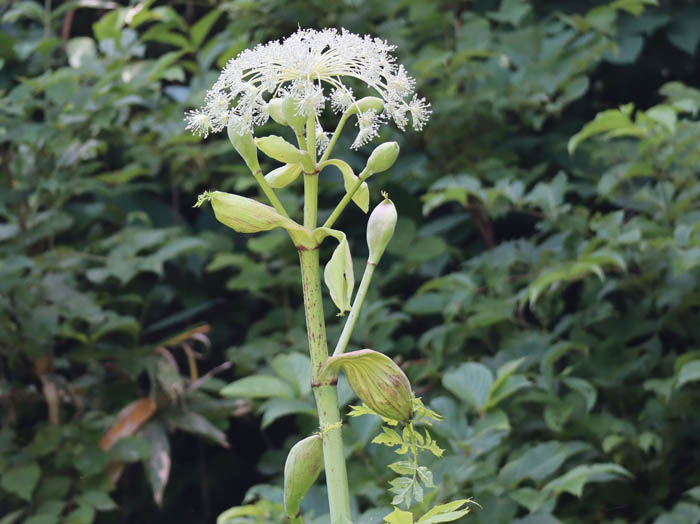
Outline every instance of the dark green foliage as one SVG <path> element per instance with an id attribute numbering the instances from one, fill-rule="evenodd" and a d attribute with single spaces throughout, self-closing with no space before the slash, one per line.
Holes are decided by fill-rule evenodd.
<path id="1" fill-rule="evenodd" d="M 643 522 L 695 524 L 700 518 L 700 418 L 699 245 L 700 90 L 697 25 L 700 13 L 691 1 L 617 1 L 337 2 L 264 0 L 259 2 L 179 3 L 145 2 L 118 9 L 110 2 L 95 10 L 70 1 L 49 6 L 22 0 L 0 6 L 0 377 L 0 523 L 109 522 L 212 522 L 222 510 L 248 499 L 265 523 L 282 517 L 282 466 L 290 444 L 317 429 L 310 391 L 297 256 L 285 235 L 275 231 L 247 238 L 218 226 L 208 210 L 191 210 L 201 190 L 229 190 L 255 197 L 254 181 L 224 135 L 201 140 L 184 131 L 183 111 L 197 105 L 227 59 L 255 43 L 291 34 L 296 28 L 333 26 L 387 38 L 432 105 L 433 117 L 422 135 L 385 132 L 402 147 L 395 167 L 369 180 L 371 208 L 387 189 L 400 217 L 349 348 L 382 350 L 401 363 L 418 395 L 445 418 L 430 429 L 446 454 L 431 466 L 437 491 L 428 489 L 416 515 L 441 502 L 470 498 L 481 504 L 463 522 Z M 380 432 L 378 419 L 348 418 L 345 434 L 357 522 L 378 523 L 390 512 L 393 452 L 370 442 Z M 358 264 L 364 261 L 366 214 L 350 206 L 340 220 Z M 321 179 L 321 215 L 327 215 L 344 192 L 340 175 Z M 112 446 L 100 442 L 126 406 L 136 427 Z M 315 486 L 301 507 L 325 524 L 325 492 Z M 288 209 L 299 212 L 300 193 L 298 181 L 278 193 Z M 331 300 L 326 301 L 331 346 L 341 331 Z M 373 147 L 344 158 L 357 171 Z M 354 403 L 350 389 L 341 381 L 341 403 Z M 162 510 L 144 493 L 149 485 Z M 337 147 L 347 150 L 350 132 Z"/>

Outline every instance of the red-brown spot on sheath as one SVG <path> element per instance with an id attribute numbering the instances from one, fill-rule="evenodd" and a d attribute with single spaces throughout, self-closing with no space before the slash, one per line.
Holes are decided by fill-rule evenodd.
<path id="1" fill-rule="evenodd" d="M 304 246 L 299 245 L 295 245 L 297 251 L 312 251 L 317 250 L 319 249 L 319 245 L 316 245 L 316 246 L 312 248 Z"/>

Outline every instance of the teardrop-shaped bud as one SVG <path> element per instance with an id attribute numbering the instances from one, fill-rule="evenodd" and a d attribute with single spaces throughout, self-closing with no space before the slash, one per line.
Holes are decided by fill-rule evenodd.
<path id="1" fill-rule="evenodd" d="M 368 407 L 383 417 L 399 421 L 409 421 L 413 413 L 413 394 L 409 380 L 399 366 L 388 356 L 370 349 L 364 349 L 332 357 L 326 361 L 325 369 L 330 368 L 337 372 L 342 367 L 354 392 Z"/>
<path id="2" fill-rule="evenodd" d="M 283 103 L 284 105 L 284 98 L 272 98 L 268 103 L 268 111 L 272 119 L 277 123 L 281 125 L 288 125 L 287 119 L 284 114 Z"/>
<path id="3" fill-rule="evenodd" d="M 381 203 L 376 206 L 369 217 L 367 229 L 367 240 L 369 251 L 368 262 L 376 265 L 381 258 L 389 242 L 393 236 L 398 217 L 395 206 L 386 193 L 383 193 L 384 199 Z"/>
<path id="4" fill-rule="evenodd" d="M 239 117 L 232 115 L 229 119 L 227 130 L 229 139 L 236 150 L 246 163 L 250 170 L 254 173 L 260 169 L 257 156 L 257 150 L 254 138 L 249 129 L 241 126 Z"/>
<path id="5" fill-rule="evenodd" d="M 283 115 L 286 123 L 299 133 L 303 133 L 304 127 L 306 123 L 306 118 L 297 111 L 296 103 L 293 97 L 288 96 L 283 99 L 282 108 Z"/>
<path id="6" fill-rule="evenodd" d="M 272 188 L 276 189 L 280 189 L 285 187 L 295 180 L 301 172 L 302 168 L 300 164 L 287 164 L 272 171 L 265 175 L 265 179 Z"/>
<path id="7" fill-rule="evenodd" d="M 359 113 L 364 113 L 370 110 L 375 111 L 377 115 L 382 111 L 384 107 L 384 103 L 382 99 L 375 97 L 368 96 L 356 101 L 346 110 L 345 115 L 353 115 Z"/>
<path id="8" fill-rule="evenodd" d="M 397 142 L 388 142 L 377 146 L 371 154 L 367 162 L 366 167 L 367 170 L 374 174 L 384 172 L 393 166 L 398 156 L 400 148 Z"/>
<path id="9" fill-rule="evenodd" d="M 323 456 L 322 439 L 320 435 L 314 434 L 300 441 L 292 447 L 287 458 L 284 470 L 284 510 L 291 519 L 299 516 L 301 502 L 318 477 L 323 467 Z"/>
<path id="10" fill-rule="evenodd" d="M 269 157 L 282 162 L 290 164 L 301 163 L 307 172 L 313 172 L 313 166 L 310 158 L 307 152 L 300 150 L 288 142 L 282 137 L 274 135 L 270 135 L 262 138 L 255 139 L 255 143 L 259 149 Z"/>

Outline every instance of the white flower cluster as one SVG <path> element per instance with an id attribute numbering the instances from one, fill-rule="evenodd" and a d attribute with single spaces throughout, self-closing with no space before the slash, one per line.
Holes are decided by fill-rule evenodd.
<path id="1" fill-rule="evenodd" d="M 352 147 L 357 148 L 365 144 L 377 135 L 379 127 L 388 120 L 393 120 L 401 130 L 405 130 L 410 115 L 414 129 L 421 130 L 431 114 L 429 103 L 414 93 L 415 82 L 391 54 L 395 47 L 378 38 L 362 37 L 344 30 L 326 29 L 321 31 L 302 29 L 282 41 L 275 41 L 244 51 L 226 65 L 219 78 L 206 95 L 204 107 L 190 112 L 186 115 L 187 129 L 205 137 L 210 133 L 223 130 L 233 116 L 239 133 L 252 131 L 254 126 L 264 124 L 269 118 L 268 101 L 274 97 L 293 97 L 297 115 L 318 117 L 329 99 L 334 113 L 346 112 L 357 101 L 352 89 L 343 83 L 344 78 L 358 79 L 374 91 L 384 102 L 383 111 L 369 110 L 358 113 L 357 124 L 359 131 Z M 318 132 L 322 142 L 328 142 L 318 122 Z M 327 95 L 323 88 L 330 88 Z"/>

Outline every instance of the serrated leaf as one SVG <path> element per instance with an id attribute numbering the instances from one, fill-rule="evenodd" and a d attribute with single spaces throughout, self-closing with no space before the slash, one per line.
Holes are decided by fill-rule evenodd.
<path id="1" fill-rule="evenodd" d="M 392 463 L 388 466 L 391 470 L 400 475 L 412 475 L 416 470 L 415 464 L 409 461 L 400 461 Z"/>
<path id="2" fill-rule="evenodd" d="M 387 446 L 401 446 L 405 443 L 402 438 L 394 429 L 383 426 L 382 429 L 382 433 L 374 438 L 371 443 L 386 445 Z"/>
<path id="3" fill-rule="evenodd" d="M 436 524 L 444 522 L 451 522 L 468 514 L 471 509 L 469 508 L 459 509 L 468 504 L 471 503 L 471 499 L 463 499 L 440 505 L 434 507 L 419 519 L 417 522 L 424 524 Z"/>
<path id="4" fill-rule="evenodd" d="M 384 517 L 384 521 L 390 524 L 413 524 L 413 514 L 407 511 L 404 511 L 394 507 L 394 511 L 390 514 Z"/>
<path id="5" fill-rule="evenodd" d="M 417 470 L 418 475 L 421 480 L 426 487 L 430 488 L 434 487 L 433 475 L 431 471 L 427 467 L 423 466 L 419 466 Z"/>
<path id="6" fill-rule="evenodd" d="M 391 504 L 397 506 L 403 504 L 410 505 L 414 482 L 412 478 L 406 477 L 399 477 L 389 482 L 392 487 L 388 490 L 395 495 L 392 500 Z"/>

